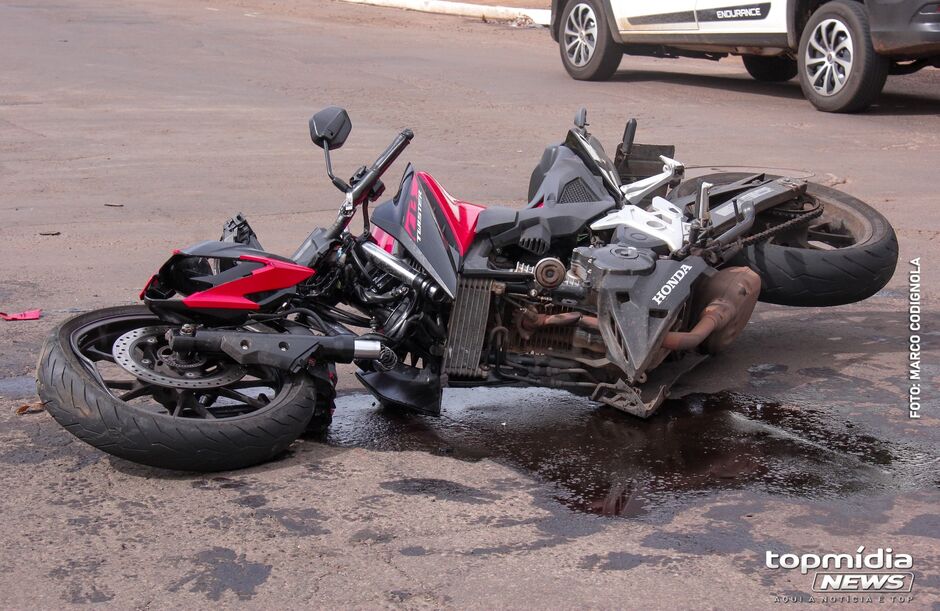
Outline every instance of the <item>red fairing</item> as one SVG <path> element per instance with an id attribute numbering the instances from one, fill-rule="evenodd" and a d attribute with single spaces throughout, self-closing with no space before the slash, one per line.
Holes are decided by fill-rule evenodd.
<path id="1" fill-rule="evenodd" d="M 182 300 L 187 307 L 209 309 L 213 308 L 224 309 L 258 309 L 259 305 L 244 296 L 248 294 L 284 289 L 294 286 L 315 274 L 314 270 L 300 265 L 269 258 L 243 255 L 239 259 L 264 264 L 264 267 L 256 269 L 248 276 L 188 296 Z"/>
<path id="2" fill-rule="evenodd" d="M 422 172 L 416 172 L 416 178 L 424 184 L 434 196 L 444 214 L 457 241 L 457 245 L 461 255 L 465 254 L 472 243 L 475 236 L 475 229 L 479 214 L 483 211 L 485 207 L 462 201 L 456 200 L 439 185 L 429 174 Z"/>
<path id="3" fill-rule="evenodd" d="M 148 281 L 142 290 L 139 295 L 139 300 L 143 300 L 145 295 L 147 291 L 153 283 L 157 281 L 158 275 L 154 273 Z M 178 251 L 175 251 L 174 254 L 178 254 Z"/>
<path id="4" fill-rule="evenodd" d="M 390 253 L 394 251 L 395 239 L 390 235 L 377 226 L 373 226 L 371 234 L 376 243 L 385 250 Z"/>

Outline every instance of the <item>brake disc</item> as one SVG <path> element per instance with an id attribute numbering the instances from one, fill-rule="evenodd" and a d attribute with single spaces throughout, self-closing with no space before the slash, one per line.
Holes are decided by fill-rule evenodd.
<path id="1" fill-rule="evenodd" d="M 225 386 L 239 380 L 247 374 L 245 368 L 235 362 L 211 361 L 203 356 L 188 360 L 181 359 L 179 355 L 167 351 L 166 333 L 171 328 L 167 326 L 151 326 L 138 328 L 121 335 L 113 344 L 112 351 L 116 364 L 140 380 L 164 387 L 190 389 L 201 389 Z"/>

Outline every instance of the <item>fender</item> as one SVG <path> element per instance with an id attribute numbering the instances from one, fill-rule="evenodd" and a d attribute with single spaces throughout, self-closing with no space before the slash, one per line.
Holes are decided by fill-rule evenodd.
<path id="1" fill-rule="evenodd" d="M 798 50 L 803 28 L 811 15 L 814 11 L 824 4 L 826 0 L 786 0 L 787 8 L 787 42 L 791 50 Z M 862 0 L 856 0 L 862 4 L 868 4 Z"/>
<path id="2" fill-rule="evenodd" d="M 799 45 L 800 34 L 798 24 L 798 18 L 799 8 L 808 3 L 808 0 L 787 0 L 787 40 L 789 48 L 793 50 L 798 49 Z"/>
<path id="3" fill-rule="evenodd" d="M 557 42 L 559 37 L 561 17 L 562 13 L 570 0 L 552 0 L 551 9 L 551 17 L 550 32 L 553 40 Z M 613 12 L 611 2 L 602 0 L 604 12 L 607 18 L 607 23 L 614 41 L 622 44 L 622 40 L 619 30 L 616 26 L 616 21 Z"/>

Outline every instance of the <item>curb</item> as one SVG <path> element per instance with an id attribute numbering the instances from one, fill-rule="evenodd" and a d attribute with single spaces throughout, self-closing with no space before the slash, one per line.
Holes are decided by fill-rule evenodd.
<path id="1" fill-rule="evenodd" d="M 550 26 L 551 11 L 547 9 L 530 9 L 483 5 L 445 0 L 343 0 L 344 2 L 441 14 L 499 20 L 513 20 L 521 17 L 530 19 L 536 24 L 542 26 Z"/>

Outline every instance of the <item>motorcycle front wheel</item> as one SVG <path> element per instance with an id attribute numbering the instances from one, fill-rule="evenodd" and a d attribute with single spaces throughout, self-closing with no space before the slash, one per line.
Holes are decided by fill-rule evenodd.
<path id="1" fill-rule="evenodd" d="M 44 344 L 37 368 L 37 389 L 47 411 L 70 433 L 100 450 L 137 463 L 168 469 L 205 472 L 237 469 L 268 461 L 284 451 L 305 429 L 319 408 L 314 380 L 303 372 L 292 374 L 269 367 L 239 365 L 222 355 L 179 355 L 169 349 L 165 336 L 170 326 L 141 305 L 101 309 L 74 317 L 55 328 Z"/>
<path id="2" fill-rule="evenodd" d="M 760 275 L 762 282 L 760 301 L 790 306 L 813 307 L 837 306 L 864 300 L 882 289 L 893 276 L 898 260 L 898 242 L 894 231 L 888 220 L 875 209 L 854 197 L 832 188 L 808 182 L 807 199 L 822 206 L 822 214 L 807 223 L 756 244 L 747 246 L 730 261 L 730 265 L 747 266 Z M 746 178 L 752 173 L 727 172 L 707 175 L 682 182 L 673 193 L 676 198 L 697 193 L 702 181 L 720 186 Z M 776 219 L 768 218 L 773 209 L 758 216 L 760 231 L 788 219 L 785 215 Z M 768 174 L 767 179 L 779 178 Z"/>

